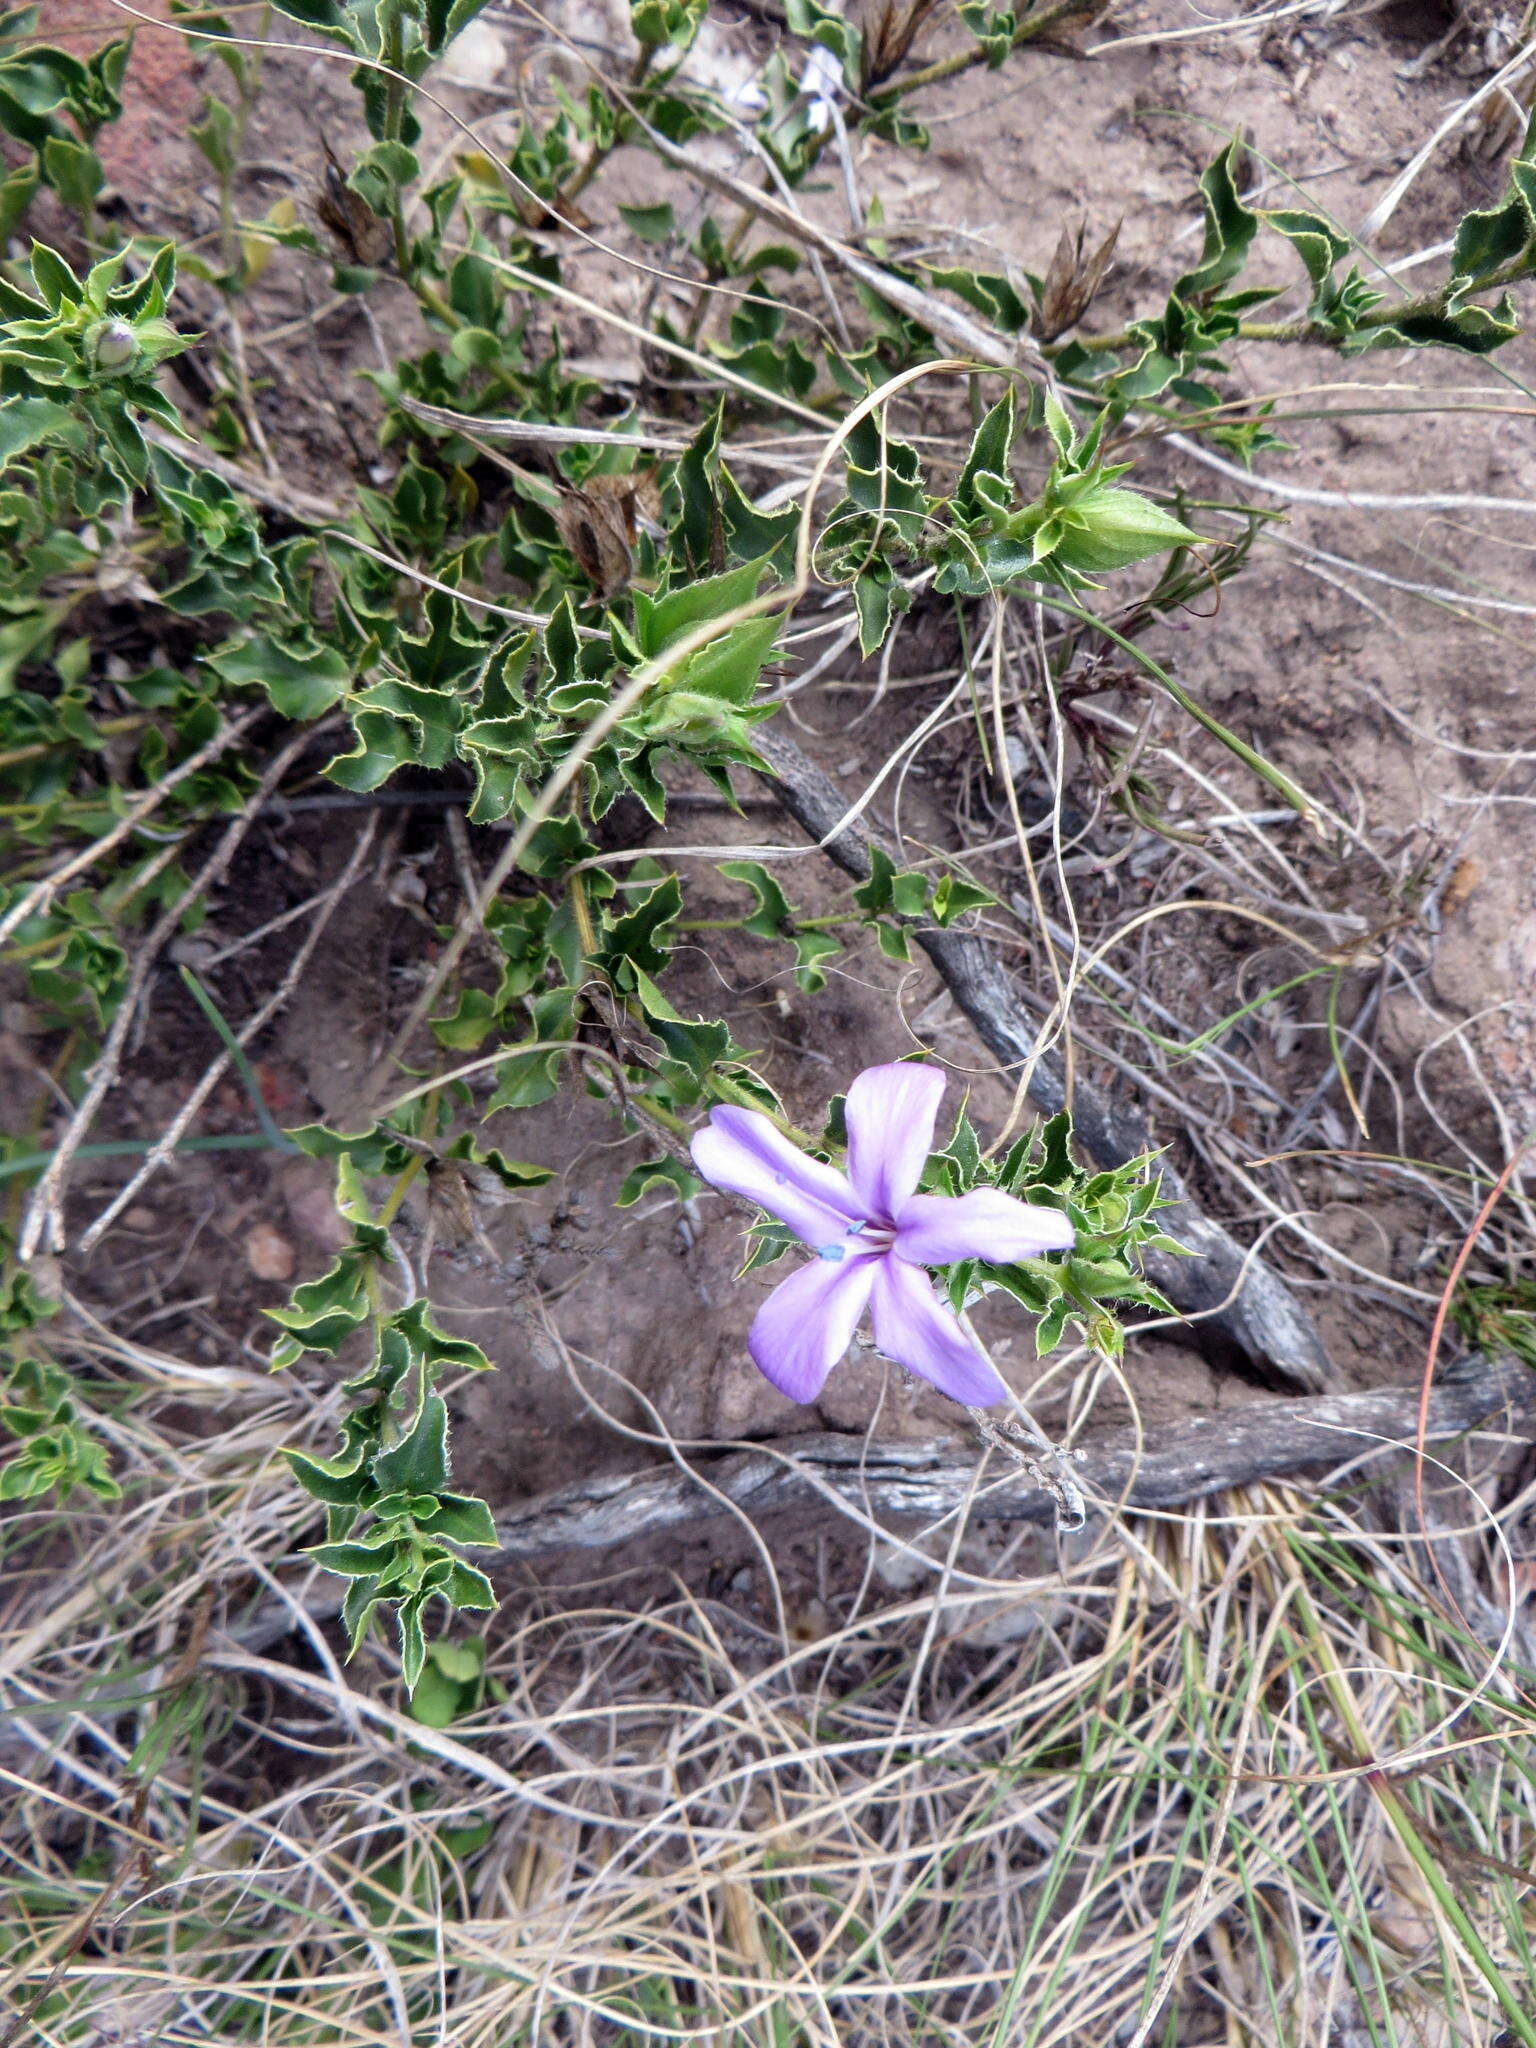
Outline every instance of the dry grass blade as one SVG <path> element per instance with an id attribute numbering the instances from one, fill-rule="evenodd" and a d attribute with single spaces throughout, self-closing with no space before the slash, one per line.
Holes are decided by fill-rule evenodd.
<path id="1" fill-rule="evenodd" d="M 639 428 L 634 433 L 613 431 L 589 426 L 567 426 L 534 420 L 501 420 L 456 412 L 400 393 L 396 401 L 402 410 L 430 424 L 470 431 L 486 441 L 557 447 L 605 447 L 676 454 L 687 448 L 687 441 Z"/>
<path id="2" fill-rule="evenodd" d="M 10 937 L 25 921 L 47 905 L 64 886 L 101 861 L 128 838 L 160 807 L 174 788 L 234 746 L 261 715 L 257 708 L 224 722 L 212 737 L 148 789 L 105 834 L 59 865 L 37 883 L 24 891 L 0 920 L 0 944 Z"/>
<path id="3" fill-rule="evenodd" d="M 0 1850 L 12 1999 L 35 2000 L 46 2038 L 77 2048 L 102 2016 L 152 2015 L 159 2041 L 257 2036 L 274 2044 L 433 2038 L 457 2048 L 498 2040 L 1002 2042 L 1097 2048 L 1107 2039 L 1192 2038 L 1237 1995 L 1285 2048 L 1327 2048 L 1327 2013 L 1347 2007 L 1396 2048 L 1436 2012 L 1455 2039 L 1488 2039 L 1494 1992 L 1463 1966 L 1432 1894 L 1388 1847 L 1357 1744 L 1392 1769 L 1420 1837 L 1476 1859 L 1461 1910 L 1503 1980 L 1526 1983 L 1516 1880 L 1536 1782 L 1514 1749 L 1489 1773 L 1485 1749 L 1528 1724 L 1516 1689 L 1486 1683 L 1484 1652 L 1440 1612 L 1395 1538 L 1330 1492 L 1229 1494 L 1184 1519 L 1132 1519 L 1049 1569 L 1044 1553 L 1002 1553 L 978 1525 L 961 1544 L 970 1575 L 945 1583 L 942 1545 L 872 1552 L 878 1600 L 841 1592 L 815 1632 L 785 1652 L 718 1600 L 526 1614 L 491 1656 L 502 1702 L 440 1734 L 407 1719 L 362 1673 L 349 1680 L 232 1648 L 216 1629 L 178 1663 L 168 1652 L 191 1612 L 172 1560 L 212 1532 L 186 1505 L 146 1520 L 109 1628 L 71 1626 L 11 1668 L 6 1766 L 16 1796 Z M 216 1573 L 276 1550 L 262 1494 L 246 1490 L 207 1561 Z M 83 1829 L 103 1872 L 93 1891 L 59 1883 L 60 1860 Z M 111 1937 L 98 1953 L 71 1945 L 83 1896 Z M 109 1800 L 132 1771 L 145 1789 L 140 1820 L 126 1828 Z M 1253 1928 L 1269 1929 L 1270 1975 L 1251 1979 Z"/>
<path id="4" fill-rule="evenodd" d="M 281 982 L 241 1026 L 235 1041 L 244 1047 L 268 1026 L 294 992 L 329 925 L 353 885 L 374 839 L 378 818 L 367 818 L 343 870 L 321 899 L 315 915 Z M 216 1056 L 140 1166 L 80 1237 L 80 1249 L 88 1254 L 117 1217 L 123 1213 L 149 1179 L 165 1164 L 228 1068 L 231 1058 L 227 1051 Z"/>
<path id="5" fill-rule="evenodd" d="M 309 749 L 326 722 L 297 731 L 277 750 L 252 794 L 222 834 L 208 858 L 152 926 L 141 945 L 84 1096 L 55 1147 L 52 1160 L 32 1196 L 17 1240 L 21 1260 L 30 1260 L 40 1247 L 57 1252 L 65 1242 L 61 1200 L 73 1160 L 117 1076 L 122 1054 L 161 952 L 190 908 L 202 900 L 225 874 L 264 802 L 279 786 L 292 763 Z M 159 785 L 161 793 L 197 761 L 195 755 Z"/>

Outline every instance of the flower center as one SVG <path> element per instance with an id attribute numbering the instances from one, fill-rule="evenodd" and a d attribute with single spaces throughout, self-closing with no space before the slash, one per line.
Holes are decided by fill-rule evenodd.
<path id="1" fill-rule="evenodd" d="M 893 1227 L 877 1224 L 865 1218 L 847 1225 L 845 1237 L 856 1240 L 855 1250 L 882 1253 L 887 1251 L 894 1241 L 895 1231 Z M 844 1241 L 834 1241 L 818 1248 L 818 1257 L 830 1261 L 842 1260 L 847 1254 L 848 1246 Z"/>

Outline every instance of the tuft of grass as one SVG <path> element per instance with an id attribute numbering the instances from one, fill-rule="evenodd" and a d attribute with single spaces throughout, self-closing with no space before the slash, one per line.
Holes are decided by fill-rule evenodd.
<path id="1" fill-rule="evenodd" d="M 1491 1353 L 1510 1352 L 1536 1370 L 1536 1279 L 1520 1275 L 1496 1281 L 1466 1283 L 1459 1289 L 1453 1305 L 1453 1319 L 1458 1332 L 1475 1348 Z"/>
<path id="2" fill-rule="evenodd" d="M 836 1595 L 816 1640 L 781 1637 L 742 1611 L 686 1595 L 644 1614 L 604 1605 L 533 1611 L 491 1641 L 484 1704 L 440 1731 L 413 1722 L 387 1664 L 341 1671 L 331 1622 L 300 1613 L 290 1662 L 242 1645 L 242 1626 L 286 1547 L 275 1485 L 153 1485 L 147 1464 L 125 1505 L 135 1544 L 125 1555 L 119 1526 L 37 1515 L 8 1531 L 14 1597 L 0 1654 L 11 1805 L 0 1838 L 0 1970 L 10 2010 L 36 2038 L 68 2048 L 139 2036 L 159 2042 L 536 2044 L 727 2042 L 755 2048 L 939 2042 L 1059 2048 L 1211 2043 L 1320 2048 L 1347 2038 L 1386 2048 L 1528 2039 L 1536 1995 L 1527 1864 L 1536 1799 L 1536 1723 L 1524 1635 L 1511 1621 L 1492 1521 L 1413 1544 L 1394 1531 L 1397 1500 L 1268 1487 L 1110 1529 L 1066 1563 L 990 1556 L 982 1538 L 943 1536 L 952 1566 L 897 1594 L 870 1557 L 872 1596 Z M 69 1543 L 81 1596 L 63 1614 L 39 1559 Z"/>

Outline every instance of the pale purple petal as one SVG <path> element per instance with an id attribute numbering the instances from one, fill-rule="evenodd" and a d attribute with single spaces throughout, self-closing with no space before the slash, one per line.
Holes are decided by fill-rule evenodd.
<path id="1" fill-rule="evenodd" d="M 994 1264 L 1007 1264 L 1071 1247 L 1075 1240 L 1073 1225 L 1061 1211 L 1027 1204 L 997 1189 L 979 1188 L 959 1198 L 919 1194 L 910 1197 L 900 1212 L 893 1251 L 914 1265 L 933 1266 L 973 1257 Z"/>
<path id="2" fill-rule="evenodd" d="M 873 1220 L 890 1224 L 914 1192 L 930 1152 L 938 1107 L 946 1085 L 943 1070 L 927 1064 L 895 1063 L 864 1070 L 850 1086 L 846 1101 L 849 1178 Z"/>
<path id="3" fill-rule="evenodd" d="M 1006 1398 L 1007 1389 L 993 1366 L 979 1351 L 954 1314 L 941 1303 L 929 1278 L 914 1266 L 889 1256 L 880 1260 L 874 1281 L 872 1302 L 874 1337 L 879 1349 L 965 1406 L 987 1406 Z"/>
<path id="4" fill-rule="evenodd" d="M 812 1159 L 791 1143 L 763 1113 L 727 1105 L 713 1110 L 709 1124 L 694 1135 L 690 1150 L 698 1172 L 710 1183 L 743 1195 L 787 1224 L 802 1241 L 815 1248 L 843 1239 L 851 1226 L 863 1220 L 864 1212 L 845 1177 L 829 1165 Z"/>
<path id="5" fill-rule="evenodd" d="M 756 1365 L 774 1386 L 792 1400 L 803 1404 L 815 1400 L 831 1369 L 846 1350 L 868 1302 L 875 1271 L 886 1261 L 867 1254 L 810 1261 L 781 1283 L 765 1300 L 748 1332 L 748 1349 Z"/>

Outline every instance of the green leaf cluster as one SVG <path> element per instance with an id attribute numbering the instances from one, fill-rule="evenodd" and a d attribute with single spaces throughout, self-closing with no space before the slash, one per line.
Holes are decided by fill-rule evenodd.
<path id="1" fill-rule="evenodd" d="M 1064 408 L 1050 395 L 1044 401 L 1045 419 L 1055 451 L 1053 463 L 1036 498 L 1021 507 L 1010 463 L 1018 423 L 1012 386 L 977 429 L 953 499 L 954 528 L 935 582 L 940 590 L 977 596 L 1019 581 L 1052 583 L 1070 592 L 1094 587 L 1094 577 L 1195 542 L 1200 537 L 1153 500 L 1118 483 L 1133 465 L 1102 463 L 1098 452 L 1109 414 L 1101 411 L 1086 435 L 1080 435 Z"/>
<path id="2" fill-rule="evenodd" d="M 0 1272 L 0 1344 L 5 1354 L 0 1369 L 0 1427 L 15 1445 L 0 1465 L 0 1501 L 31 1501 L 51 1492 L 65 1506 L 77 1487 L 103 1503 L 119 1499 L 122 1489 L 110 1472 L 107 1449 L 96 1434 L 70 1374 L 36 1349 L 36 1332 L 56 1311 L 26 1271 L 9 1265 Z"/>
<path id="3" fill-rule="evenodd" d="M 24 1356 L 9 1367 L 0 1396 L 0 1426 L 16 1444 L 0 1466 L 0 1501 L 34 1500 L 51 1492 L 63 1506 L 77 1487 L 103 1503 L 121 1498 L 122 1488 L 111 1473 L 107 1448 L 93 1431 L 80 1404 L 73 1376 L 55 1363 L 36 1356 Z"/>
<path id="4" fill-rule="evenodd" d="M 898 870 L 884 850 L 877 846 L 870 848 L 871 874 L 853 892 L 853 899 L 867 923 L 874 925 L 882 951 L 895 960 L 911 959 L 907 929 L 913 925 L 931 925 L 945 930 L 968 912 L 995 902 L 990 892 L 948 869 L 938 876 L 916 870 Z"/>
<path id="5" fill-rule="evenodd" d="M 377 1610 L 388 1605 L 396 1616 L 405 1683 L 414 1689 L 424 1673 L 428 1609 L 437 1600 L 451 1610 L 491 1608 L 496 1598 L 486 1574 L 459 1555 L 464 1548 L 495 1547 L 495 1527 L 485 1502 L 451 1489 L 448 1404 L 438 1388 L 445 1376 L 488 1369 L 479 1346 L 441 1330 L 420 1296 L 393 1310 L 383 1306 L 390 1263 L 388 1230 L 367 1202 L 363 1182 L 378 1177 L 409 1178 L 421 1169 L 489 1173 L 506 1188 L 533 1186 L 549 1177 L 546 1170 L 507 1160 L 465 1134 L 450 1144 L 432 1147 L 409 1128 L 421 1115 L 349 1135 L 314 1126 L 294 1134 L 304 1151 L 337 1160 L 337 1207 L 352 1227 L 351 1240 L 325 1275 L 296 1289 L 288 1307 L 270 1312 L 282 1331 L 273 1352 L 274 1367 L 288 1365 L 306 1353 L 333 1356 L 366 1326 L 372 1342 L 368 1363 L 342 1384 L 349 1401 L 338 1450 L 327 1456 L 292 1448 L 284 1453 L 300 1486 L 327 1509 L 326 1540 L 309 1553 L 349 1581 L 342 1615 L 354 1648 Z"/>
<path id="6" fill-rule="evenodd" d="M 1036 1349 L 1041 1356 L 1055 1349 L 1072 1333 L 1104 1356 L 1120 1357 L 1126 1340 L 1122 1316 L 1128 1308 L 1172 1314 L 1171 1307 L 1141 1272 L 1141 1259 L 1148 1249 L 1177 1253 L 1182 1249 L 1156 1226 L 1156 1212 L 1162 1204 L 1153 1154 L 1110 1169 L 1088 1173 L 1072 1157 L 1070 1118 L 1063 1112 L 1022 1136 L 1000 1159 L 984 1159 L 964 1107 L 946 1147 L 932 1160 L 922 1185 L 933 1192 L 956 1196 L 980 1187 L 994 1187 L 1034 1205 L 1060 1210 L 1069 1217 L 1077 1234 L 1071 1251 L 1003 1266 L 962 1260 L 948 1270 L 944 1280 L 952 1303 L 958 1310 L 985 1291 L 1000 1287 L 1036 1318 Z"/>
<path id="7" fill-rule="evenodd" d="M 146 416 L 174 429 L 180 423 L 174 409 L 159 391 L 152 375 L 157 364 L 188 345 L 164 317 L 175 269 L 174 247 L 165 243 L 138 277 L 121 281 L 130 255 L 125 249 L 95 265 L 82 280 L 54 250 L 34 241 L 29 262 L 31 292 L 0 280 L 0 474 L 44 444 L 61 449 L 78 464 L 98 464 L 116 486 L 100 493 L 98 509 L 149 481 L 149 454 L 139 423 Z"/>
<path id="8" fill-rule="evenodd" d="M 796 915 L 776 878 L 759 861 L 721 861 L 718 871 L 724 878 L 744 883 L 753 891 L 754 909 L 742 922 L 742 929 L 761 939 L 787 941 L 794 949 L 796 983 L 804 993 L 815 993 L 826 986 L 825 963 L 841 951 L 839 940 L 821 924 L 803 921 Z"/>
<path id="9" fill-rule="evenodd" d="M 131 36 L 110 41 L 86 59 L 36 40 L 40 9 L 27 4 L 0 14 L 0 130 L 23 146 L 31 159 L 0 172 L 0 247 L 10 239 L 40 184 L 50 186 L 62 201 L 89 222 L 105 179 L 102 165 L 92 145 L 98 130 L 121 113 L 121 85 L 132 45 Z"/>

